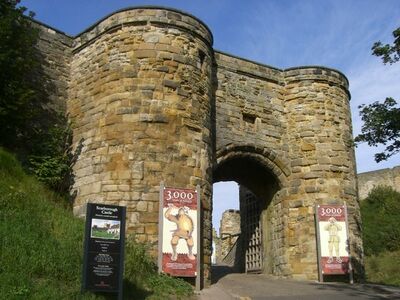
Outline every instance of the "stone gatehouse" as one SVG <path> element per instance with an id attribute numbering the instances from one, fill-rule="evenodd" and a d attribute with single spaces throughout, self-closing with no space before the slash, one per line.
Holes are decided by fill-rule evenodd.
<path id="1" fill-rule="evenodd" d="M 138 241 L 152 244 L 152 255 L 157 254 L 159 198 L 160 181 L 169 186 L 188 188 L 200 186 L 202 203 L 202 273 L 205 283 L 210 278 L 212 227 L 212 184 L 219 181 L 234 180 L 251 190 L 257 197 L 263 235 L 262 260 L 263 272 L 279 276 L 307 279 L 317 279 L 317 266 L 314 215 L 314 204 L 347 203 L 349 208 L 350 244 L 356 266 L 362 266 L 359 205 L 357 195 L 354 152 L 352 146 L 352 129 L 349 102 L 348 79 L 338 71 L 324 67 L 310 66 L 292 68 L 283 70 L 241 58 L 213 49 L 213 36 L 207 25 L 192 15 L 172 9 L 151 7 L 141 7 L 121 10 L 109 15 L 74 37 L 38 23 L 41 33 L 38 47 L 44 60 L 43 68 L 49 79 L 49 94 L 51 99 L 66 110 L 73 128 L 73 149 L 77 156 L 72 191 L 75 215 L 83 215 L 86 202 L 96 202 L 125 205 L 127 209 L 127 231 L 134 232 Z"/>

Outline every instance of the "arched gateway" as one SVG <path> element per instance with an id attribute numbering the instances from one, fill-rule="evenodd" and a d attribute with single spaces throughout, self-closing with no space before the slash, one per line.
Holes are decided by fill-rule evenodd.
<path id="1" fill-rule="evenodd" d="M 39 47 L 45 60 L 53 62 L 45 65 L 45 71 L 51 73 L 56 91 L 54 97 L 65 104 L 73 127 L 73 149 L 80 149 L 74 169 L 74 213 L 82 216 L 86 202 L 96 202 L 125 205 L 127 209 L 127 231 L 136 233 L 137 240 L 152 244 L 153 254 L 157 255 L 160 181 L 167 186 L 194 188 L 199 184 L 202 203 L 202 275 L 205 283 L 209 278 L 212 227 L 211 220 L 212 204 L 211 199 L 213 182 L 232 179 L 248 187 L 262 200 L 260 217 L 263 232 L 262 271 L 279 276 L 314 279 L 318 276 L 314 216 L 315 204 L 347 203 L 349 209 L 350 245 L 355 264 L 360 266 L 362 251 L 354 156 L 351 140 L 352 135 L 347 78 L 338 71 L 323 67 L 301 67 L 283 70 L 260 64 L 217 51 L 212 48 L 212 34 L 205 24 L 192 15 L 171 9 L 151 7 L 141 7 L 122 10 L 109 15 L 74 38 L 40 24 L 41 36 Z"/>

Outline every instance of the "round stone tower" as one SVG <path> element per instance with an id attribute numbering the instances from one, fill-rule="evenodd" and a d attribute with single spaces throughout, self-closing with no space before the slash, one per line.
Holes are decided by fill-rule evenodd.
<path id="1" fill-rule="evenodd" d="M 287 243 L 287 256 L 293 277 L 315 279 L 317 272 L 314 215 L 314 208 L 316 204 L 341 204 L 346 203 L 348 207 L 351 247 L 351 251 L 355 262 L 360 262 L 362 251 L 359 208 L 357 193 L 355 160 L 352 144 L 352 129 L 347 78 L 338 71 L 321 67 L 302 67 L 284 70 L 286 92 L 285 105 L 287 115 L 289 158 L 291 162 L 291 174 L 289 178 L 288 194 L 286 203 L 288 222 L 286 229 Z"/>
<path id="2" fill-rule="evenodd" d="M 212 92 L 212 35 L 206 25 L 191 15 L 170 9 L 149 7 L 122 10 L 106 17 L 76 37 L 74 46 L 69 87 L 68 113 L 72 122 L 73 132 L 73 146 L 76 157 L 73 188 L 74 210 L 77 215 L 83 215 L 86 202 L 95 202 L 127 206 L 127 231 L 134 232 L 138 241 L 152 244 L 153 255 L 157 254 L 159 201 L 159 188 L 162 181 L 165 185 L 183 188 L 194 188 L 200 184 L 203 203 L 210 203 L 211 192 L 212 146 L 211 110 Z M 211 225 L 203 224 L 204 232 L 211 233 Z M 203 253 L 210 257 L 211 253 Z"/>

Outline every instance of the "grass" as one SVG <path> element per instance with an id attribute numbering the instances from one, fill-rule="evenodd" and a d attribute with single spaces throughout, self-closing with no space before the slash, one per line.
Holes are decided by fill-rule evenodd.
<path id="1" fill-rule="evenodd" d="M 106 232 L 108 231 L 103 231 L 92 229 L 91 234 L 91 236 L 97 238 L 114 239 L 119 239 L 119 234 L 111 233 Z"/>
<path id="2" fill-rule="evenodd" d="M 83 249 L 84 221 L 74 217 L 68 204 L 64 199 L 51 192 L 32 177 L 26 175 L 16 159 L 4 150 L 0 149 L 0 289 L 0 299 L 110 299 L 110 296 L 90 293 L 81 294 L 81 276 Z M 167 276 L 157 274 L 154 262 L 147 254 L 147 247 L 136 243 L 132 237 L 128 237 L 125 253 L 124 299 L 158 299 L 191 297 L 193 288 L 185 281 Z"/>
<path id="3" fill-rule="evenodd" d="M 400 250 L 390 252 L 382 252 L 377 255 L 367 256 L 365 258 L 365 265 L 367 281 L 373 283 L 383 284 L 396 286 L 400 286 Z"/>

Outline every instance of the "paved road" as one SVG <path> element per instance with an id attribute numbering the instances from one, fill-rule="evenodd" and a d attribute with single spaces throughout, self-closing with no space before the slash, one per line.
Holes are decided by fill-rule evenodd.
<path id="1" fill-rule="evenodd" d="M 231 274 L 217 278 L 216 282 L 209 288 L 202 290 L 198 298 L 201 300 L 229 300 L 233 299 L 250 300 L 259 300 L 263 299 L 272 300 L 348 300 L 360 299 L 362 300 L 395 299 L 400 299 L 400 288 L 391 288 L 378 285 L 365 285 L 357 284 L 351 285 L 343 283 L 332 283 L 304 282 L 291 280 L 275 279 L 270 276 L 261 274 L 257 275 L 236 274 Z"/>

